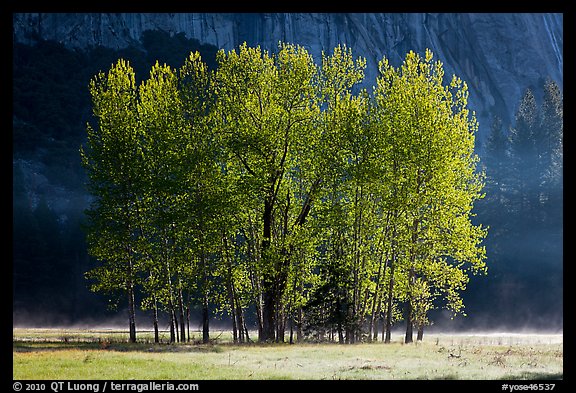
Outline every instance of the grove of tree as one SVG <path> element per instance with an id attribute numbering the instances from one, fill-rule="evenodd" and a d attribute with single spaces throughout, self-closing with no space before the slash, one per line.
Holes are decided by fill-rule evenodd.
<path id="1" fill-rule="evenodd" d="M 191 307 L 202 309 L 203 342 L 210 341 L 210 321 L 216 313 L 229 315 L 235 342 L 252 341 L 250 321 L 255 321 L 259 342 L 295 342 L 306 338 L 350 343 L 380 339 L 389 343 L 393 325 L 405 321 L 405 342 L 412 342 L 414 328 L 420 340 L 432 309 L 445 308 L 454 315 L 464 314 L 463 296 L 471 274 L 486 274 L 485 226 L 473 222 L 475 202 L 483 198 L 484 175 L 475 152 L 476 117 L 468 108 L 468 85 L 456 76 L 445 82 L 443 66 L 428 49 L 423 56 L 410 51 L 400 67 L 393 67 L 384 57 L 379 64 L 379 75 L 372 91 L 358 88 L 364 77 L 365 59 L 353 57 L 351 49 L 340 45 L 316 62 L 304 47 L 281 42 L 274 53 L 242 44 L 237 50 L 217 52 L 215 69 L 209 69 L 198 52 L 191 53 L 178 70 L 157 62 L 139 85 L 130 63 L 120 58 L 106 73 L 101 72 L 89 83 L 95 122 L 87 125 L 87 143 L 80 150 L 89 181 L 89 190 L 94 197 L 88 213 L 87 238 L 89 252 L 100 264 L 87 273 L 93 290 L 124 298 L 129 310 L 130 341 L 137 341 L 136 309 L 150 310 L 158 342 L 158 315 L 168 314 L 171 342 L 189 340 Z"/>

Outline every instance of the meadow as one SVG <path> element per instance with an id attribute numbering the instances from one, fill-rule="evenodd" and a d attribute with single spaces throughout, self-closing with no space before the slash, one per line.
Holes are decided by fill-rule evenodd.
<path id="1" fill-rule="evenodd" d="M 189 343 L 169 344 L 153 344 L 151 332 L 140 333 L 138 343 L 128 344 L 128 333 L 122 330 L 104 329 L 29 329 L 13 328 L 13 379 L 96 380 L 154 379 L 159 380 L 257 380 L 273 379 L 322 380 L 404 380 L 436 379 L 507 380 L 563 379 L 563 334 L 428 334 L 421 343 L 403 344 L 401 334 L 396 335 L 396 340 L 389 344 L 379 342 L 344 345 L 327 343 L 271 344 L 232 344 L 229 332 L 214 333 L 212 343 L 200 345 L 196 339 Z"/>

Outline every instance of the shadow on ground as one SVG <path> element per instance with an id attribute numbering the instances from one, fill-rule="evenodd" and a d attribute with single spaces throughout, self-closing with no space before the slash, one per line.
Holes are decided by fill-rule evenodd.
<path id="1" fill-rule="evenodd" d="M 54 351 L 77 350 L 104 350 L 122 352 L 145 352 L 152 353 L 156 352 L 160 353 L 193 352 L 214 352 L 218 353 L 223 351 L 222 345 L 204 344 L 179 344 L 175 345 L 167 344 L 137 343 L 111 343 L 106 341 L 86 342 L 63 342 L 59 341 L 25 342 L 13 341 L 13 352 L 35 352 Z"/>
<path id="2" fill-rule="evenodd" d="M 563 373 L 554 373 L 532 372 L 523 372 L 519 374 L 506 375 L 499 379 L 503 380 L 563 380 Z"/>

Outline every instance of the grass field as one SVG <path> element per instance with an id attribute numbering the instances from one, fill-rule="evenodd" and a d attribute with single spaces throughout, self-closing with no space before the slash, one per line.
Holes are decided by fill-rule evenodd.
<path id="1" fill-rule="evenodd" d="M 349 345 L 327 344 L 255 344 L 235 345 L 230 342 L 229 334 L 224 332 L 211 344 L 152 344 L 152 333 L 139 333 L 139 343 L 127 344 L 127 332 L 118 330 L 50 329 L 15 329 L 13 331 L 13 379 L 52 379 L 59 380 L 82 379 L 155 379 L 162 380 L 243 379 L 300 379 L 313 380 L 320 379 L 462 379 L 485 380 L 506 379 L 563 379 L 563 335 L 530 334 L 489 334 L 479 335 L 431 334 L 426 336 L 423 342 L 404 345 L 399 334 L 396 342 L 386 345 L 380 342 Z"/>

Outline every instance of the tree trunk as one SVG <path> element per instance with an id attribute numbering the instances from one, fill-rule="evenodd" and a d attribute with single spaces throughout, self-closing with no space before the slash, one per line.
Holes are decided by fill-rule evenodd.
<path id="1" fill-rule="evenodd" d="M 256 310 L 258 326 L 258 339 L 260 342 L 262 337 L 263 339 L 264 332 L 263 311 L 263 303 L 262 294 L 263 293 L 259 292 L 256 297 Z"/>
<path id="2" fill-rule="evenodd" d="M 128 289 L 128 302 L 129 324 L 129 339 L 131 343 L 136 343 L 136 331 L 135 314 L 135 310 L 134 289 L 133 284 L 130 280 L 127 285 Z"/>
<path id="3" fill-rule="evenodd" d="M 260 278 L 256 275 L 252 264 L 248 264 L 248 270 L 251 287 L 251 291 L 256 311 L 258 336 L 259 340 L 263 335 L 263 323 L 262 310 L 263 304 L 261 283 Z M 257 264 L 262 255 L 261 250 L 258 250 L 258 242 L 254 239 L 257 239 L 257 235 L 249 215 L 248 217 L 251 236 L 246 235 L 245 231 L 243 231 L 248 247 L 248 258 Z M 246 334 L 246 340 L 250 341 L 248 334 Z"/>
<path id="4" fill-rule="evenodd" d="M 382 304 L 383 293 L 382 287 L 386 277 L 386 272 L 388 265 L 389 258 L 387 254 L 385 259 L 383 254 L 381 251 L 380 256 L 379 267 L 377 275 L 375 292 L 373 301 L 371 319 L 370 329 L 369 336 L 369 341 L 377 341 L 378 335 L 378 319 L 380 319 L 380 315 Z M 379 243 L 383 242 L 384 237 L 381 237 L 382 241 Z"/>
<path id="5" fill-rule="evenodd" d="M 391 343 L 391 337 L 392 315 L 393 291 L 394 287 L 394 274 L 395 264 L 394 262 L 395 256 L 393 256 L 390 266 L 390 279 L 389 283 L 386 310 L 385 332 L 385 336 L 384 343 Z"/>
<path id="6" fill-rule="evenodd" d="M 244 331 L 245 337 L 245 341 L 247 342 L 251 342 L 248 329 L 245 323 L 245 319 L 242 315 L 242 323 Z"/>
<path id="7" fill-rule="evenodd" d="M 275 307 L 276 303 L 276 292 L 274 286 L 274 270 L 271 266 L 273 262 L 268 254 L 271 242 L 272 213 L 273 207 L 273 202 L 268 198 L 265 203 L 263 218 L 263 223 L 262 258 L 267 269 L 272 270 L 272 272 L 265 272 L 262 282 L 263 296 L 262 320 L 263 324 L 262 334 L 259 338 L 259 342 L 275 341 L 275 336 L 276 320 L 275 316 L 276 312 Z"/>
<path id="8" fill-rule="evenodd" d="M 418 326 L 417 337 L 417 341 L 422 341 L 423 339 L 424 329 L 424 325 L 420 325 Z"/>
<path id="9" fill-rule="evenodd" d="M 377 318 L 376 313 L 377 303 L 378 285 L 376 285 L 376 288 L 373 300 L 372 309 L 370 319 L 368 334 L 368 341 L 371 342 L 376 340 L 376 335 L 374 335 L 374 332 L 377 331 L 377 325 L 376 320 Z"/>
<path id="10" fill-rule="evenodd" d="M 209 337 L 209 309 L 208 298 L 207 294 L 204 294 L 203 297 L 202 314 L 202 318 L 203 324 L 202 322 L 203 330 L 203 343 L 209 343 L 210 338 Z"/>
<path id="11" fill-rule="evenodd" d="M 412 343 L 413 341 L 413 323 L 411 315 L 412 315 L 412 304 L 411 299 L 408 299 L 406 313 L 406 321 L 407 321 L 405 337 L 405 343 Z"/>
<path id="12" fill-rule="evenodd" d="M 128 260 L 128 270 L 127 275 L 126 288 L 128 300 L 128 307 L 129 329 L 129 340 L 132 344 L 136 342 L 136 334 L 135 311 L 135 298 L 134 291 L 133 272 L 132 255 L 132 251 L 128 245 L 126 249 Z"/>
<path id="13" fill-rule="evenodd" d="M 238 343 L 238 338 L 237 319 L 238 317 L 235 304 L 235 298 L 233 289 L 231 267 L 229 264 L 228 273 L 229 274 L 228 281 L 228 298 L 232 323 L 233 339 L 233 343 Z"/>
<path id="14" fill-rule="evenodd" d="M 343 331 L 342 324 L 339 320 L 337 323 L 338 339 L 339 344 L 344 344 L 345 342 Z"/>
<path id="15" fill-rule="evenodd" d="M 260 342 L 274 341 L 275 337 L 275 307 L 274 290 L 270 289 L 266 289 L 263 294 L 263 298 L 262 319 L 263 319 L 262 334 L 258 341 L 262 341 Z M 266 287 L 270 285 L 263 283 Z"/>
<path id="16" fill-rule="evenodd" d="M 382 322 L 381 342 L 385 342 L 386 328 L 386 316 L 384 316 Z"/>
<path id="17" fill-rule="evenodd" d="M 355 321 L 356 341 L 361 342 L 362 340 L 363 326 L 364 316 L 368 307 L 368 300 L 367 302 L 369 290 L 367 287 L 364 292 L 364 296 L 362 300 L 360 312 L 358 313 L 356 318 Z"/>
<path id="18" fill-rule="evenodd" d="M 158 310 L 156 298 L 157 297 L 153 296 L 153 317 L 154 337 L 154 341 L 155 343 L 159 343 L 159 338 L 158 317 Z"/>
<path id="19" fill-rule="evenodd" d="M 208 281 L 208 275 L 206 263 L 206 256 L 203 248 L 200 251 L 200 264 L 202 277 L 201 278 L 201 288 L 202 296 L 202 331 L 203 343 L 208 344 L 210 339 L 209 336 L 209 300 L 208 296 L 209 292 Z M 200 241 L 203 241 L 202 237 Z"/>
<path id="20" fill-rule="evenodd" d="M 377 318 L 373 315 L 371 318 L 369 330 L 367 338 L 369 343 L 370 342 L 377 341 L 377 331 L 378 327 Z"/>
<path id="21" fill-rule="evenodd" d="M 412 266 L 409 271 L 409 278 L 408 276 L 409 287 L 407 299 L 406 312 L 406 326 L 405 343 L 413 343 L 413 327 L 414 323 L 413 318 L 413 302 L 411 290 L 411 287 L 413 284 L 415 276 L 415 272 Z"/>
<path id="22" fill-rule="evenodd" d="M 174 317 L 174 323 L 175 337 L 176 341 L 174 342 L 180 342 L 180 336 L 179 332 L 178 319 L 176 306 L 177 305 L 173 304 L 173 308 L 172 312 Z"/>
<path id="23" fill-rule="evenodd" d="M 180 325 L 180 342 L 184 343 L 186 340 L 185 324 L 183 295 L 181 285 L 179 285 L 178 292 L 179 313 Z"/>
<path id="24" fill-rule="evenodd" d="M 233 342 L 238 344 L 239 338 L 237 324 L 238 314 L 237 316 L 235 301 L 235 297 L 233 285 L 233 277 L 232 260 L 229 255 L 228 250 L 228 244 L 227 237 L 224 233 L 222 236 L 222 251 L 223 257 L 226 262 L 227 266 L 227 291 L 228 299 L 230 310 L 230 314 L 232 322 Z"/>
<path id="25" fill-rule="evenodd" d="M 415 271 L 416 249 L 415 251 L 416 244 L 418 240 L 418 235 L 419 219 L 414 219 L 412 226 L 411 245 L 412 248 L 410 258 L 410 266 L 408 280 L 408 289 L 406 317 L 407 324 L 406 331 L 405 339 L 405 343 L 412 343 L 413 341 L 414 310 L 412 288 L 415 283 L 415 279 L 416 275 Z"/>
<path id="26" fill-rule="evenodd" d="M 168 306 L 169 311 L 170 315 L 170 343 L 175 343 L 176 341 L 176 337 L 175 326 L 176 322 L 175 319 L 173 303 L 171 299 L 169 299 Z"/>
<path id="27" fill-rule="evenodd" d="M 166 267 L 166 274 L 168 286 L 168 291 L 169 295 L 168 302 L 168 311 L 170 315 L 170 343 L 176 343 L 176 319 L 174 307 L 173 294 L 172 279 L 170 269 L 170 265 L 169 260 L 165 254 L 164 259 Z M 168 245 L 167 240 L 166 242 L 166 248 Z"/>
<path id="28" fill-rule="evenodd" d="M 233 291 L 234 299 L 235 300 L 236 326 L 237 326 L 239 342 L 243 343 L 247 341 L 247 334 L 245 334 L 244 329 L 245 324 L 244 320 L 243 311 L 239 300 L 235 292 L 236 291 Z"/>
<path id="29" fill-rule="evenodd" d="M 376 319 L 374 323 L 373 337 L 373 341 L 378 341 L 378 321 L 383 319 L 382 318 L 381 313 L 382 309 L 382 305 L 383 301 L 382 300 L 383 296 L 382 294 L 379 298 L 376 315 Z"/>
<path id="30" fill-rule="evenodd" d="M 188 302 L 186 306 L 186 317 L 187 335 L 187 342 L 190 342 L 190 295 L 188 295 Z"/>
<path id="31" fill-rule="evenodd" d="M 301 342 L 303 338 L 302 326 L 303 312 L 302 307 L 299 307 L 298 310 L 298 314 L 297 331 L 296 338 L 297 342 Z"/>
<path id="32" fill-rule="evenodd" d="M 232 322 L 233 342 L 238 344 L 239 340 L 237 326 L 237 318 L 236 311 L 233 305 L 233 301 L 234 300 L 230 301 L 231 305 L 231 318 Z"/>
<path id="33" fill-rule="evenodd" d="M 289 342 L 290 344 L 294 344 L 294 320 L 292 316 L 290 316 L 289 323 L 289 331 L 290 329 L 289 338 Z"/>
<path id="34" fill-rule="evenodd" d="M 280 303 L 281 302 L 277 302 L 276 307 L 276 337 L 275 341 L 278 342 L 284 342 L 285 336 L 285 316 L 284 309 Z M 282 298 L 280 297 L 282 296 L 277 294 L 277 299 L 278 299 Z"/>
<path id="35" fill-rule="evenodd" d="M 355 340 L 354 318 L 355 318 L 353 307 L 353 302 L 352 304 L 348 303 L 347 309 L 346 324 L 346 343 L 349 344 L 354 344 Z"/>

